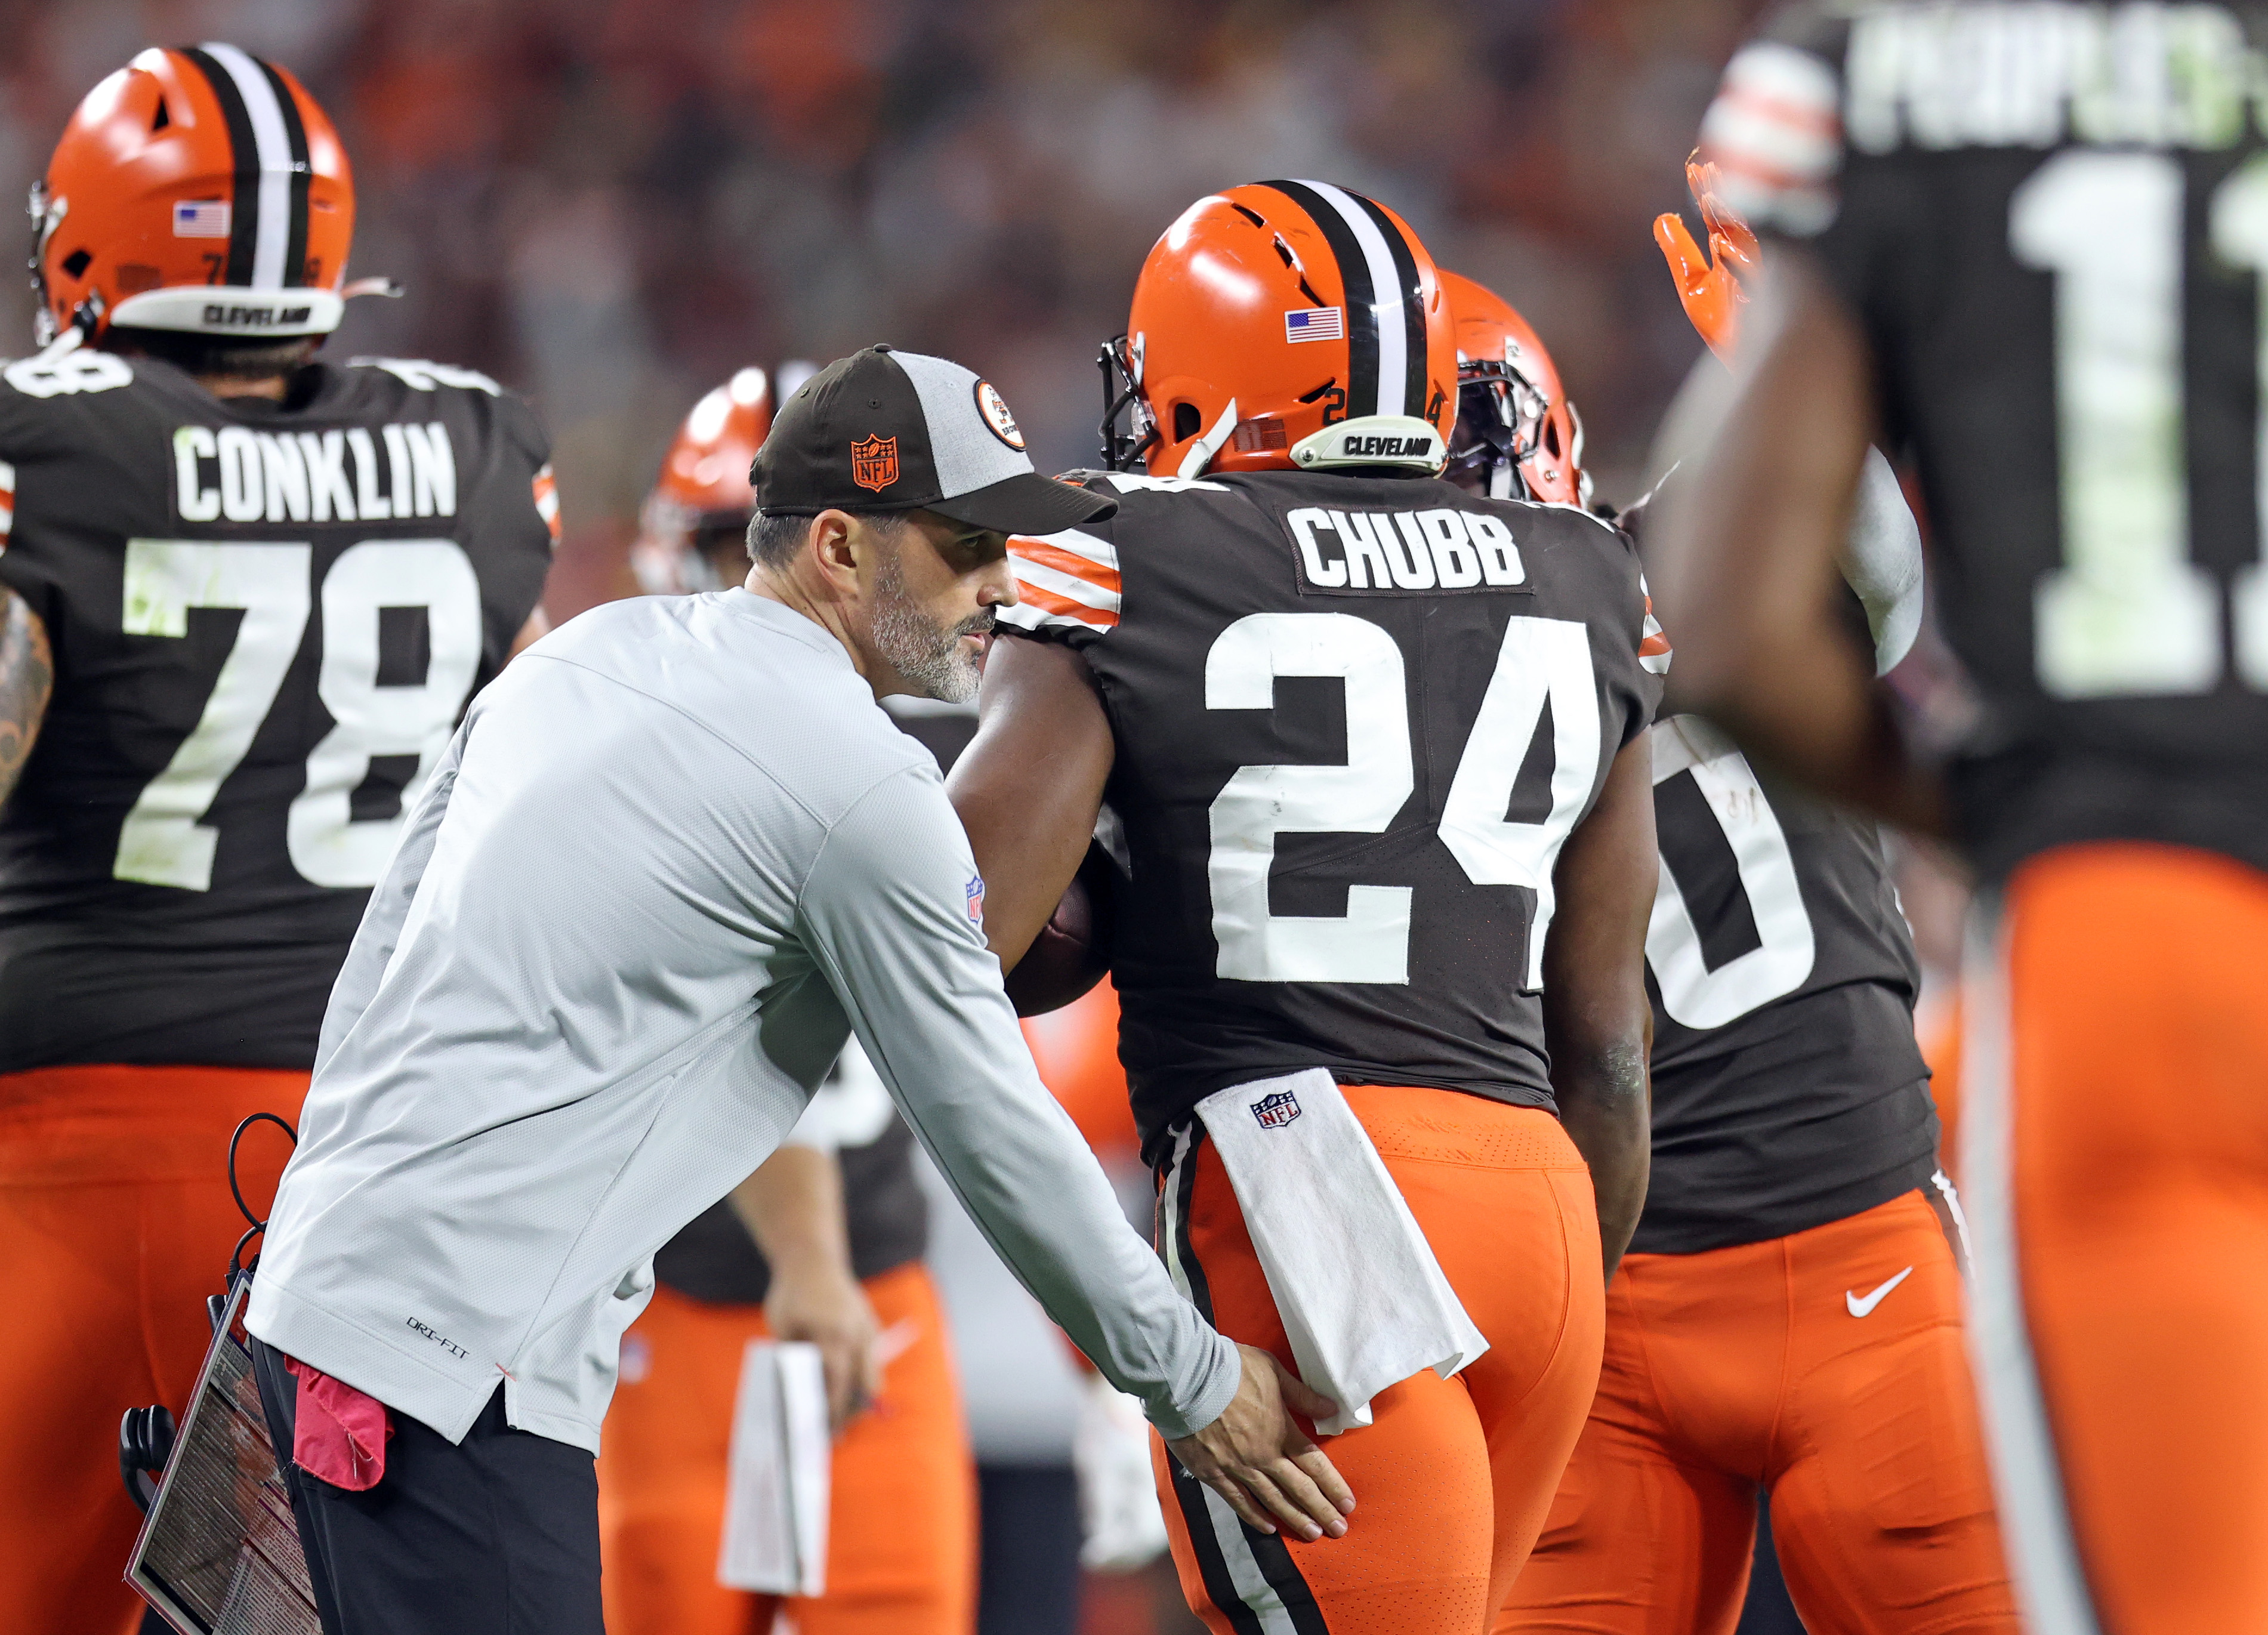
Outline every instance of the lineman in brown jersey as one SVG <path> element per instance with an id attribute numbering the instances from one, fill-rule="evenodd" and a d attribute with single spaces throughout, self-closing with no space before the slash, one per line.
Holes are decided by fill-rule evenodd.
<path id="1" fill-rule="evenodd" d="M 225 45 L 144 52 L 88 95 L 33 194 L 41 234 L 34 268 L 44 350 L 0 370 L 0 1261 L 10 1268 L 18 1319 L 2 1367 L 13 1411 L 0 1418 L 0 1602 L 22 1629 L 115 1631 L 136 1604 L 121 1579 L 136 1522 L 113 1456 L 124 1410 L 156 1401 L 180 1409 L 210 1338 L 203 1310 L 242 1228 L 225 1171 L 232 1129 L 254 1110 L 297 1117 L 330 985 L 407 810 L 472 690 L 535 635 L 556 513 L 543 436 L 525 407 L 474 372 L 389 359 L 340 368 L 307 360 L 340 316 L 354 202 L 345 159 L 328 120 L 288 72 Z M 271 1193 L 284 1147 L 273 1132 L 247 1138 L 240 1173 L 255 1207 Z"/>
<path id="2" fill-rule="evenodd" d="M 2268 576 L 2262 565 L 2260 276 L 2268 261 L 2268 146 L 2253 99 L 2268 20 L 2259 7 L 1959 4 L 1795 8 L 1734 58 L 1702 133 L 1732 202 L 1767 238 L 1764 278 L 1738 356 L 1742 382 L 1690 503 L 1665 518 L 1662 593 L 1686 628 L 1697 699 L 1754 749 L 1837 796 L 1956 836 L 1981 878 L 1964 1002 L 1962 1167 L 1977 1256 L 1972 1326 L 2010 1561 L 2033 1628 L 2115 1635 L 2268 1627 L 2268 1403 L 2259 1389 L 2268 1335 Z M 1836 537 L 1869 440 L 1912 458 L 1941 558 L 1940 612 L 1981 703 L 1977 729 L 1943 772 L 1907 755 L 1861 650 L 1822 615 Z"/>
<path id="3" fill-rule="evenodd" d="M 1383 206 L 1325 183 L 1286 181 L 1241 187 L 1197 203 L 1151 252 L 1118 355 L 1143 409 L 1148 473 L 1090 478 L 1122 506 L 1108 522 L 1012 543 L 1020 597 L 990 659 L 980 733 L 951 784 L 989 883 L 987 930 L 1013 964 L 1071 882 L 1107 796 L 1126 882 L 1111 949 L 1138 1124 L 1161 1178 L 1160 1248 L 1193 1298 L 1228 1332 L 1292 1360 L 1292 1318 L 1258 1263 L 1246 1173 L 1231 1184 L 1216 1094 L 1283 1079 L 1248 1109 L 1283 1154 L 1342 1096 L 1488 1350 L 1450 1379 L 1425 1368 L 1379 1391 L 1373 1424 L 1329 1443 L 1363 1501 L 1343 1538 L 1300 1543 L 1244 1528 L 1160 1461 L 1160 1488 L 1186 1594 L 1215 1631 L 1372 1631 L 1484 1628 L 1533 1543 L 1596 1383 L 1602 1274 L 1622 1251 L 1645 1189 L 1642 937 L 1653 869 L 1645 736 L 1656 692 L 1634 559 L 1619 535 L 1579 511 L 1472 497 L 1438 480 L 1455 401 L 1454 349 L 1433 270 L 1416 237 Z M 1349 1204 L 1336 1170 L 1288 1203 L 1319 1224 Z"/>
<path id="4" fill-rule="evenodd" d="M 1653 1168 L 1645 1212 L 1610 1288 L 1601 1387 L 1545 1531 L 1496 1628 L 1503 1635 L 1572 1631 L 1727 1635 L 1742 1615 L 1761 1489 L 1768 1493 L 1777 1554 L 1806 1627 L 1815 1631 L 2014 1631 L 1961 1336 L 1961 1285 L 1952 1187 L 1936 1169 L 1937 1130 L 1911 1022 L 1918 968 L 1874 827 L 1759 774 L 1702 718 L 1679 713 L 1651 728 L 1660 879 L 1647 939 L 1652 1003 Z M 1580 491 L 1580 475 L 1543 431 L 1565 401 L 1539 340 L 1495 293 L 1445 271 L 1458 327 L 1464 403 L 1449 467 L 1454 481 L 1488 492 Z M 1882 534 L 1910 572 L 1878 569 L 1865 579 L 1918 590 L 1918 541 L 1892 483 Z M 1911 642 L 1911 622 L 1887 611 L 1883 669 Z M 1654 499 L 1622 514 L 1635 538 Z"/>

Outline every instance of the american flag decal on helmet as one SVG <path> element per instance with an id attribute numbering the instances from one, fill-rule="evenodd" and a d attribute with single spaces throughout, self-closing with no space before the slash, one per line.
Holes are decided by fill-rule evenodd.
<path id="1" fill-rule="evenodd" d="M 1334 306 L 1316 309 L 1300 309 L 1284 312 L 1286 342 L 1335 341 L 1344 338 L 1344 331 L 1343 309 Z"/>
<path id="2" fill-rule="evenodd" d="M 177 238 L 202 238 L 227 239 L 231 232 L 231 204 L 225 201 L 180 201 L 174 203 L 173 213 L 173 235 Z"/>

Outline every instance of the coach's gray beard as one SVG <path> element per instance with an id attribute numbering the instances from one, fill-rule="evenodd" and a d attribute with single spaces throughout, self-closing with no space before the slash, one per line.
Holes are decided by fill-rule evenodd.
<path id="1" fill-rule="evenodd" d="M 995 621 L 990 608 L 949 628 L 939 626 L 906 593 L 901 559 L 893 553 L 879 571 L 870 629 L 877 649 L 904 679 L 918 685 L 926 696 L 948 703 L 963 703 L 976 696 L 981 684 L 982 670 L 958 646 L 962 637 L 990 631 Z"/>

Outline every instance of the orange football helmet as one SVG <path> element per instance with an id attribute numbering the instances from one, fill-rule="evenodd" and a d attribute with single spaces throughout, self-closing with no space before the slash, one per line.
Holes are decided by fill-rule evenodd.
<path id="1" fill-rule="evenodd" d="M 1592 484 L 1581 464 L 1584 435 L 1580 416 L 1566 396 L 1556 365 L 1530 326 L 1506 300 L 1473 280 L 1444 269 L 1438 273 L 1454 320 L 1461 407 L 1448 455 L 1451 472 L 1481 475 L 1483 491 L 1495 496 L 1588 506 Z"/>
<path id="2" fill-rule="evenodd" d="M 1386 466 L 1439 472 L 1456 410 L 1454 348 L 1447 311 L 1429 254 L 1402 218 L 1371 199 L 1324 182 L 1282 180 L 1241 185 L 1197 201 L 1168 228 L 1147 256 L 1132 297 L 1128 335 L 1105 346 L 1105 462 L 1116 470 L 1145 460 L 1152 474 L 1193 477 L 1206 472 Z M 1120 433 L 1120 416 L 1131 411 L 1133 431 Z"/>
<path id="3" fill-rule="evenodd" d="M 657 594 L 725 588 L 725 583 L 703 548 L 705 536 L 729 531 L 736 542 L 742 539 L 756 505 L 748 470 L 770 427 L 774 409 L 770 379 L 762 368 L 747 367 L 701 398 L 690 410 L 665 456 L 659 476 L 641 511 L 641 534 L 632 554 L 632 565 L 643 589 Z"/>
<path id="4" fill-rule="evenodd" d="M 40 345 L 74 324 L 90 342 L 112 325 L 255 339 L 325 334 L 338 326 L 356 205 L 348 159 L 328 116 L 288 71 L 225 43 L 144 50 L 96 85 L 76 109 L 29 201 L 35 235 L 31 264 Z"/>

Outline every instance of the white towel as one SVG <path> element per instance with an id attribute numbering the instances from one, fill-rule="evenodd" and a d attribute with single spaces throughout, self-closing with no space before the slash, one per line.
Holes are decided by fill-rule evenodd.
<path id="1" fill-rule="evenodd" d="M 1885 674 L 1910 652 L 1918 636 L 1925 605 L 1925 561 L 1918 527 L 1894 471 L 1879 450 L 1869 448 L 1863 466 L 1852 520 L 1838 561 L 1845 579 L 1864 607 L 1875 643 L 1877 675 Z"/>
<path id="2" fill-rule="evenodd" d="M 1316 1069 L 1216 1092 L 1196 1108 L 1221 1157 L 1285 1329 L 1301 1380 L 1339 1406 L 1336 1416 L 1316 1425 L 1320 1434 L 1371 1425 L 1370 1400 L 1380 1391 L 1429 1367 L 1446 1380 L 1477 1359 L 1489 1344 L 1462 1307 L 1383 1161 L 1328 1071 Z"/>
<path id="3" fill-rule="evenodd" d="M 727 1500 L 718 1572 L 718 1581 L 726 1587 L 764 1594 L 814 1596 L 823 1593 L 831 1465 L 828 1400 L 819 1347 L 812 1344 L 752 1341 L 746 1347 L 732 1431 Z"/>

